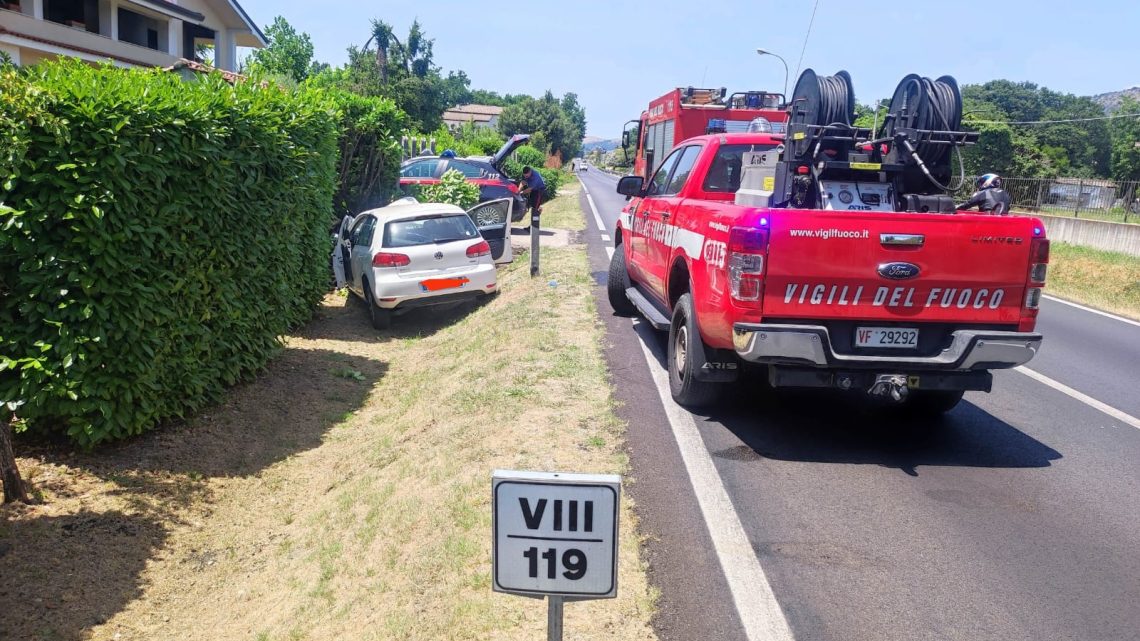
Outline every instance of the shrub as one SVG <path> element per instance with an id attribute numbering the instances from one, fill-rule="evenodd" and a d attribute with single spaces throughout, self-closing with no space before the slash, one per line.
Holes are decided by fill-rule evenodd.
<path id="1" fill-rule="evenodd" d="M 448 170 L 441 177 L 440 182 L 433 184 L 426 184 L 419 186 L 417 198 L 422 202 L 443 203 L 454 204 L 466 210 L 478 203 L 480 196 L 480 190 L 477 185 L 468 181 L 462 173 L 456 170 Z"/>
<path id="2" fill-rule="evenodd" d="M 440 153 L 448 149 L 455 151 L 458 156 L 491 156 L 499 150 L 504 142 L 504 138 L 496 130 L 484 127 L 477 127 L 470 123 L 466 123 L 456 132 L 443 125 L 429 136 L 436 140 L 435 149 Z"/>
<path id="3" fill-rule="evenodd" d="M 189 83 L 162 71 L 121 70 L 69 61 L 0 72 L 0 245 L 0 402 L 15 408 L 22 427 L 41 432 L 63 430 L 82 447 L 126 437 L 217 400 L 224 389 L 263 367 L 285 330 L 307 319 L 325 291 L 331 245 L 327 229 L 336 177 L 337 140 L 336 113 L 323 91 L 286 91 L 274 85 L 247 82 L 231 87 L 214 74 Z"/>
<path id="4" fill-rule="evenodd" d="M 340 115 L 340 158 L 337 170 L 338 182 L 334 205 L 337 220 L 347 214 L 354 215 L 362 211 L 386 204 L 397 191 L 401 156 L 399 138 L 407 123 L 407 117 L 390 98 L 364 97 L 337 89 L 330 89 L 326 92 L 336 106 Z"/>
<path id="5" fill-rule="evenodd" d="M 392 100 L 385 97 L 366 96 L 350 91 L 336 73 L 326 72 L 312 75 L 302 86 L 308 90 L 320 89 L 335 105 L 340 115 L 340 159 L 337 169 L 338 183 L 334 201 L 335 224 L 345 215 L 356 215 L 362 211 L 384 205 L 397 195 L 399 170 L 402 154 L 400 139 L 408 126 L 408 115 Z"/>

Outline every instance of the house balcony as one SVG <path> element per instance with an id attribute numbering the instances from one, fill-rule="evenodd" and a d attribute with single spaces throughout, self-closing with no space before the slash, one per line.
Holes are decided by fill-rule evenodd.
<path id="1" fill-rule="evenodd" d="M 26 6 L 20 11 L 21 5 L 6 3 L 0 5 L 0 43 L 17 47 L 36 55 L 37 59 L 25 60 L 23 64 L 29 64 L 43 57 L 60 56 L 71 56 L 94 62 L 110 59 L 114 64 L 131 67 L 165 67 L 171 65 L 180 58 L 165 51 L 132 43 L 89 30 L 88 23 L 80 20 L 68 19 L 59 22 L 35 17 Z M 96 25 L 109 24 L 107 17 L 101 14 Z M 23 0 L 22 4 L 29 5 L 34 0 Z"/>

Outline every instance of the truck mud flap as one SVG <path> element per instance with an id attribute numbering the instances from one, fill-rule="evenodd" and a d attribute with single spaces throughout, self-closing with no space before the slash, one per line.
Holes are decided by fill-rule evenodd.
<path id="1" fill-rule="evenodd" d="M 695 341 L 697 345 L 690 345 L 690 350 L 694 359 L 703 364 L 695 374 L 695 378 L 700 381 L 720 383 L 729 383 L 736 382 L 739 378 L 742 366 L 735 353 L 729 350 L 723 350 L 706 347 L 702 341 Z"/>

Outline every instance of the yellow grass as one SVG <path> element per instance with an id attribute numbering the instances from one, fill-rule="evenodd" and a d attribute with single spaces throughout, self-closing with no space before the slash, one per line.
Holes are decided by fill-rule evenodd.
<path id="1" fill-rule="evenodd" d="M 580 231 L 586 228 L 582 210 L 579 204 L 579 196 L 581 189 L 581 184 L 573 173 L 568 173 L 570 180 L 558 188 L 558 196 L 543 207 L 541 222 L 542 227 L 548 229 L 563 229 L 571 231 Z M 519 225 L 526 226 L 529 222 L 529 216 Z"/>
<path id="2" fill-rule="evenodd" d="M 626 471 L 622 425 L 613 413 L 584 250 L 544 249 L 542 278 L 530 279 L 523 260 L 502 273 L 503 294 L 475 310 L 397 318 L 393 332 L 373 332 L 359 304 L 330 295 L 318 319 L 287 341 L 286 348 L 260 379 L 236 389 L 221 406 L 208 410 L 185 426 L 168 428 L 107 453 L 75 457 L 52 452 L 20 461 L 48 501 L 44 506 L 4 509 L 0 540 L 15 541 L 30 557 L 0 556 L 0 575 L 29 587 L 21 594 L 0 595 L 5 627 L 15 623 L 14 638 L 265 640 L 275 639 L 539 639 L 546 634 L 543 602 L 491 592 L 490 479 L 494 468 L 614 473 Z M 636 522 L 627 497 L 622 506 L 619 599 L 567 604 L 567 638 L 639 640 L 655 638 L 648 622 L 656 601 L 638 553 Z M 59 524 L 94 522 L 98 538 Z"/>
<path id="3" fill-rule="evenodd" d="M 1046 293 L 1140 320 L 1140 257 L 1055 242 L 1051 244 L 1051 253 Z"/>

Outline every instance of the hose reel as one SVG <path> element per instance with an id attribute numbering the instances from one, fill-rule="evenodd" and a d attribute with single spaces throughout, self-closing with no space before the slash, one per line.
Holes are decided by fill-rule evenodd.
<path id="1" fill-rule="evenodd" d="M 933 80 L 910 73 L 901 81 L 894 92 L 883 127 L 882 138 L 894 138 L 902 129 L 960 132 L 963 107 L 961 94 L 957 83 L 953 77 L 946 75 Z M 937 166 L 948 160 L 951 150 L 948 144 L 920 140 L 915 142 L 915 150 L 920 158 L 929 166 Z"/>
<path id="2" fill-rule="evenodd" d="M 790 98 L 785 148 L 776 174 L 775 201 L 790 207 L 853 210 L 953 211 L 953 201 L 945 194 L 959 188 L 953 182 L 952 154 L 957 150 L 959 173 L 964 175 L 964 165 L 959 147 L 977 142 L 978 133 L 961 131 L 963 109 L 960 89 L 954 78 L 946 75 L 933 80 L 912 73 L 902 79 L 891 98 L 887 115 L 879 131 L 854 126 L 855 96 L 851 77 L 845 70 L 826 77 L 807 68 L 799 77 Z"/>
<path id="3" fill-rule="evenodd" d="M 821 127 L 831 125 L 842 125 L 850 127 L 854 119 L 855 97 L 851 76 L 845 71 L 839 71 L 835 76 L 819 76 L 810 67 L 801 74 L 793 90 L 790 102 L 791 110 L 789 121 L 789 131 L 798 124 L 801 131 L 808 126 Z M 800 156 L 807 152 L 811 136 L 804 136 L 795 141 L 795 153 Z"/>

